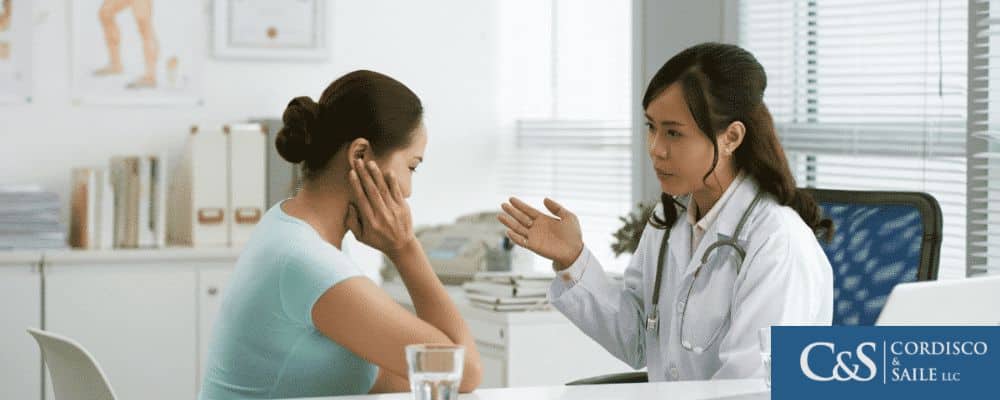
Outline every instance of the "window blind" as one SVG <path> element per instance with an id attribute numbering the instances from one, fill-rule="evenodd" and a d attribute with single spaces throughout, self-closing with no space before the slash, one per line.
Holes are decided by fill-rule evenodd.
<path id="1" fill-rule="evenodd" d="M 966 163 L 968 6 L 965 0 L 741 0 L 738 13 L 738 42 L 757 57 L 769 76 L 764 99 L 774 116 L 777 131 L 796 172 L 799 185 L 833 189 L 886 190 L 910 190 L 928 192 L 940 202 L 944 218 L 942 250 L 939 273 L 940 280 L 966 276 Z"/>
<path id="2" fill-rule="evenodd" d="M 521 120 L 516 123 L 516 151 L 508 155 L 501 181 L 504 188 L 542 208 L 542 198 L 549 197 L 571 210 L 579 217 L 585 243 L 608 271 L 623 271 L 629 259 L 624 256 L 616 258 L 610 248 L 612 234 L 623 224 L 617 217 L 627 214 L 631 207 L 631 124 L 626 121 L 589 121 Z"/>
<path id="3" fill-rule="evenodd" d="M 516 196 L 543 210 L 542 199 L 549 196 L 576 213 L 580 219 L 584 242 L 608 272 L 622 272 L 631 258 L 627 255 L 615 257 L 611 249 L 613 234 L 623 224 L 618 218 L 632 210 L 631 143 L 631 5 L 629 1 L 583 0 L 512 0 L 501 2 L 501 89 L 507 95 L 499 101 L 501 124 L 507 133 L 498 144 L 500 167 L 497 173 L 501 197 Z M 549 270 L 550 263 L 536 258 L 535 268 Z"/>
<path id="4" fill-rule="evenodd" d="M 968 128 L 970 133 L 968 151 L 969 163 L 968 174 L 970 194 L 969 199 L 969 266 L 971 274 L 987 273 L 1000 274 L 1000 145 L 1000 101 L 992 103 L 991 99 L 1000 99 L 1000 1 L 974 0 L 969 2 L 969 85 L 971 89 L 968 96 L 969 118 Z"/>

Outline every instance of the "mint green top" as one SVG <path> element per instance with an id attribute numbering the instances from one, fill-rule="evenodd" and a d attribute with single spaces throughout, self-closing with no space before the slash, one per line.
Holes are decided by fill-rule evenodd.
<path id="1" fill-rule="evenodd" d="M 285 213 L 278 203 L 263 216 L 239 258 L 224 295 L 205 364 L 204 378 L 199 398 L 203 400 L 221 400 L 251 398 L 314 397 L 368 393 L 377 375 L 377 368 L 319 332 L 314 325 L 311 316 L 313 305 L 324 292 L 345 279 L 364 275 L 358 267 L 341 251 L 321 238 L 310 225 Z"/>

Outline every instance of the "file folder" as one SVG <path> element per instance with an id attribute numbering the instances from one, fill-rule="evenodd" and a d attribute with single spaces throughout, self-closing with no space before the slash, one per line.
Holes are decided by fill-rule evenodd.
<path id="1" fill-rule="evenodd" d="M 254 228 L 266 210 L 267 191 L 266 150 L 267 132 L 261 124 L 233 124 L 222 127 L 227 136 L 229 145 L 229 198 L 230 244 L 234 246 L 242 245 L 248 241 Z"/>
<path id="2" fill-rule="evenodd" d="M 229 222 L 228 203 L 229 199 L 228 166 L 228 138 L 222 126 L 195 125 L 191 128 L 180 164 L 175 175 L 170 193 L 170 221 L 169 234 L 171 243 L 203 247 L 223 247 L 229 245 Z"/>

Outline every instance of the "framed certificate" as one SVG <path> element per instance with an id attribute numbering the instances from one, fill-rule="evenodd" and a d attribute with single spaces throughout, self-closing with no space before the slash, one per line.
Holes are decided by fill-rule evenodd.
<path id="1" fill-rule="evenodd" d="M 293 60 L 325 60 L 328 55 L 325 31 L 326 11 L 325 0 L 214 0 L 214 48 L 215 56 L 222 58 Z"/>

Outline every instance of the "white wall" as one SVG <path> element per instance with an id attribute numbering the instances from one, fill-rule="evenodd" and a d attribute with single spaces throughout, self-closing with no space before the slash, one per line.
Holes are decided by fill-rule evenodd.
<path id="1" fill-rule="evenodd" d="M 495 162 L 497 77 L 496 1 L 489 0 L 423 0 L 419 2 L 387 0 L 329 0 L 328 30 L 331 54 L 327 63 L 302 63 L 218 60 L 211 58 L 210 37 L 206 37 L 204 105 L 196 106 L 149 107 L 77 106 L 70 105 L 68 0 L 36 0 L 34 9 L 40 21 L 35 30 L 33 73 L 35 78 L 32 103 L 0 107 L 0 183 L 37 183 L 60 194 L 67 204 L 70 169 L 79 166 L 104 165 L 112 155 L 168 151 L 174 167 L 190 124 L 197 122 L 219 123 L 263 116 L 279 117 L 290 98 L 300 95 L 318 97 L 327 85 L 342 74 L 358 68 L 373 69 L 396 77 L 416 92 L 424 102 L 430 138 L 425 163 L 417 172 L 411 204 L 417 224 L 452 221 L 458 214 L 498 206 L 492 197 L 491 177 Z M 167 7 L 169 2 L 158 2 L 157 7 Z"/>
<path id="2" fill-rule="evenodd" d="M 627 119 L 631 112 L 630 41 L 630 0 L 502 0 L 498 6 L 501 23 L 499 29 L 500 69 L 500 118 L 504 125 L 512 124 L 514 120 L 540 118 L 551 119 L 616 120 Z M 552 70 L 553 52 L 553 4 L 556 12 L 556 71 Z"/>

